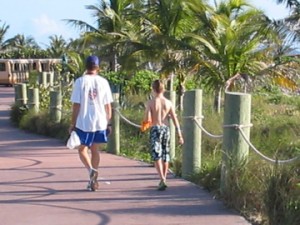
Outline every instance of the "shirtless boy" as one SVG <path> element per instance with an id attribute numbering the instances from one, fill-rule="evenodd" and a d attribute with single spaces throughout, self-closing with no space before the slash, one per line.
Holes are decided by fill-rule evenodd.
<path id="1" fill-rule="evenodd" d="M 176 128 L 178 135 L 178 139 L 180 145 L 184 143 L 179 124 L 172 102 L 164 97 L 164 84 L 159 80 L 155 80 L 152 84 L 152 90 L 154 94 L 154 98 L 148 101 L 145 112 L 144 121 L 151 123 L 150 132 L 150 147 L 152 159 L 154 160 L 155 166 L 156 169 L 160 178 L 160 182 L 157 190 L 165 190 L 167 187 L 166 180 L 169 167 L 170 155 L 169 156 L 170 140 L 170 132 L 168 120 L 170 116 Z"/>

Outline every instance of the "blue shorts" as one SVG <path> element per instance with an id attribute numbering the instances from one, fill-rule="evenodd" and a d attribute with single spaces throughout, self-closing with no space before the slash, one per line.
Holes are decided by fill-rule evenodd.
<path id="1" fill-rule="evenodd" d="M 102 130 L 94 132 L 86 132 L 81 130 L 77 128 L 74 129 L 79 137 L 81 144 L 86 146 L 91 147 L 92 144 L 97 143 L 107 143 L 108 139 L 109 132 L 108 128 L 107 130 Z"/>

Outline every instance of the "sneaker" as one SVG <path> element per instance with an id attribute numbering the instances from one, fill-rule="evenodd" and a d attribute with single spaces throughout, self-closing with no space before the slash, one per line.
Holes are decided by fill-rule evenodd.
<path id="1" fill-rule="evenodd" d="M 90 179 L 89 184 L 91 191 L 96 191 L 96 188 L 97 190 L 99 185 L 97 179 L 98 175 L 98 171 L 97 171 L 93 169 L 92 169 L 90 173 Z"/>
<path id="2" fill-rule="evenodd" d="M 165 181 L 161 180 L 158 186 L 158 190 L 161 191 L 163 191 L 168 187 Z"/>
<path id="3" fill-rule="evenodd" d="M 87 185 L 87 189 L 88 191 L 92 191 L 91 188 L 90 180 Z"/>

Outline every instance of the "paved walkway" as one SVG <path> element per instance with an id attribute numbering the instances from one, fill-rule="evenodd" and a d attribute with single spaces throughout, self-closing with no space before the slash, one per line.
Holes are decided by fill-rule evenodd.
<path id="1" fill-rule="evenodd" d="M 150 225 L 186 225 L 250 225 L 244 219 L 232 211 L 225 208 L 223 204 L 215 199 L 207 192 L 189 182 L 182 179 L 170 177 L 169 182 L 169 187 L 165 192 L 156 191 L 158 179 L 154 168 L 145 163 L 101 152 L 100 185 L 100 190 L 96 192 L 89 192 L 85 190 L 88 174 L 79 161 L 76 151 L 67 149 L 61 141 L 23 131 L 13 127 L 10 123 L 9 118 L 10 106 L 13 102 L 14 97 L 13 88 L 0 86 L 0 225 L 7 225 Z"/>

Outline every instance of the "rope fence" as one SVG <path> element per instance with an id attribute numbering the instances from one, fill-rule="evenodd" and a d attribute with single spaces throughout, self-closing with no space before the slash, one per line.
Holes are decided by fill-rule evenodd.
<path id="1" fill-rule="evenodd" d="M 283 160 L 275 160 L 270 158 L 266 156 L 254 146 L 246 136 L 243 130 L 241 129 L 251 127 L 253 126 L 253 124 L 245 125 L 233 124 L 229 124 L 231 125 L 223 125 L 223 128 L 232 128 L 238 130 L 241 134 L 243 138 L 251 149 L 264 160 L 271 163 L 276 164 L 281 164 L 279 165 L 287 164 L 291 164 L 296 162 L 300 160 L 300 156 L 295 157 L 291 159 Z M 215 135 L 210 133 L 203 127 L 199 121 L 199 117 L 188 116 L 186 117 L 182 117 L 185 119 L 192 119 L 201 130 L 207 135 L 212 138 L 223 138 L 223 135 Z M 201 116 L 200 119 L 202 119 L 205 117 Z"/>
<path id="2" fill-rule="evenodd" d="M 137 128 L 141 128 L 141 125 L 136 124 L 132 122 L 123 115 L 122 115 L 120 111 L 119 111 L 117 108 L 113 110 L 118 113 L 121 118 L 127 123 Z"/>
<path id="3" fill-rule="evenodd" d="M 282 165 L 283 164 L 290 164 L 295 162 L 299 160 L 300 160 L 300 156 L 295 157 L 291 159 L 285 160 L 275 160 L 268 157 L 263 154 L 258 150 L 255 147 L 250 141 L 250 140 L 247 139 L 245 134 L 243 130 L 242 131 L 242 127 L 238 126 L 237 127 L 237 128 L 241 134 L 243 138 L 253 151 L 257 154 L 263 159 L 271 163 L 276 164 Z"/>
<path id="4" fill-rule="evenodd" d="M 300 160 L 300 156 L 295 157 L 291 159 L 285 160 L 275 160 L 270 158 L 265 155 L 254 146 L 246 136 L 243 130 L 241 129 L 246 128 L 253 127 L 253 124 L 245 125 L 233 124 L 229 124 L 231 125 L 223 125 L 223 128 L 232 128 L 238 130 L 241 134 L 243 138 L 250 148 L 265 161 L 275 164 L 281 164 L 279 165 L 286 164 L 290 164 L 296 162 Z M 204 116 L 197 117 L 193 116 L 186 116 L 181 118 L 186 119 L 190 119 L 195 122 L 196 125 L 208 136 L 212 138 L 219 138 L 217 139 L 223 138 L 223 134 L 217 135 L 211 133 L 204 128 L 199 120 L 203 120 Z M 114 109 L 125 122 L 137 128 L 141 128 L 141 125 L 139 125 L 131 121 L 122 114 L 119 109 Z"/>
<path id="5" fill-rule="evenodd" d="M 203 116 L 199 117 L 188 116 L 186 117 L 182 117 L 185 119 L 192 119 L 196 124 L 204 133 L 210 137 L 215 138 L 221 138 L 224 136 L 222 135 L 216 135 L 212 134 L 205 129 L 201 124 L 199 121 L 199 119 L 202 120 L 205 118 Z"/>

